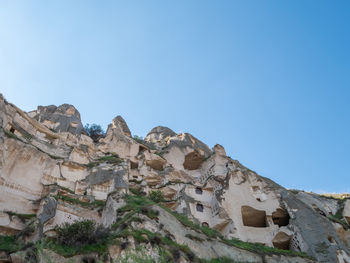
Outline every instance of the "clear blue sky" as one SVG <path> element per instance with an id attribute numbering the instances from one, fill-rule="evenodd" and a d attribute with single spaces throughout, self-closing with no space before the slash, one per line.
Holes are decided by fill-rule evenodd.
<path id="1" fill-rule="evenodd" d="M 209 145 L 222 144 L 229 155 L 260 174 L 274 180 L 285 187 L 325 192 L 350 192 L 350 1 L 317 1 L 311 0 L 267 1 L 206 1 L 202 0 L 162 1 L 9 1 L 0 1 L 0 90 L 8 100 L 27 111 L 42 105 L 69 103 L 75 105 L 80 112 L 84 123 L 99 123 L 105 128 L 117 114 L 123 115 L 134 135 L 145 136 L 152 127 L 159 125 L 167 126 L 178 132 L 189 132 Z"/>

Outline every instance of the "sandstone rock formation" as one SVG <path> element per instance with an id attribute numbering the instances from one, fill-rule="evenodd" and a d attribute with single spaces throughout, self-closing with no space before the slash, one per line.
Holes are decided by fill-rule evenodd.
<path id="1" fill-rule="evenodd" d="M 215 145 L 212 149 L 188 133 L 177 134 L 169 128 L 159 126 L 152 129 L 143 140 L 131 137 L 131 132 L 122 116 L 117 116 L 108 127 L 105 137 L 95 143 L 84 131 L 79 112 L 71 105 L 39 107 L 34 111 L 26 113 L 4 99 L 1 94 L 0 101 L 0 236 L 15 235 L 16 241 L 37 243 L 35 258 L 45 263 L 49 257 L 54 262 L 94 262 L 89 260 L 102 260 L 99 251 L 80 252 L 76 255 L 59 255 L 63 251 L 45 243 L 47 239 L 57 237 L 56 226 L 81 220 L 88 219 L 108 230 L 115 242 L 106 244 L 105 262 L 116 262 L 134 251 L 155 258 L 163 256 L 157 248 L 161 247 L 169 252 L 170 262 L 198 262 L 215 258 L 225 258 L 233 261 L 254 262 L 350 262 L 350 199 L 336 199 L 299 191 L 290 191 L 259 175 L 227 156 L 223 146 Z M 29 262 L 28 246 L 20 249 L 5 249 L 1 256 L 5 262 Z M 157 204 L 148 199 L 158 197 Z M 0 237 L 4 240 L 9 240 L 13 237 Z"/>

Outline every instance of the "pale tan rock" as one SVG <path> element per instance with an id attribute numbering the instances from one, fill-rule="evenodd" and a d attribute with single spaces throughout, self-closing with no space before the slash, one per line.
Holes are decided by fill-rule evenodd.
<path id="1" fill-rule="evenodd" d="M 63 179 L 61 176 L 60 170 L 59 163 L 57 165 L 57 162 L 54 166 L 49 168 L 44 171 L 43 176 L 41 179 L 41 183 L 44 185 L 49 185 L 58 183 L 58 181 Z"/>
<path id="2" fill-rule="evenodd" d="M 144 154 L 144 158 L 146 162 L 146 166 L 147 165 L 153 169 L 160 171 L 163 170 L 166 163 L 166 160 L 159 156 L 148 151 L 145 151 Z"/>
<path id="3" fill-rule="evenodd" d="M 43 249 L 39 254 L 39 263 L 79 263 L 84 262 L 83 259 L 88 262 L 94 262 L 98 259 L 98 255 L 94 253 L 91 253 L 87 255 L 78 255 L 71 257 L 66 258 L 52 251 L 47 249 Z"/>
<path id="4" fill-rule="evenodd" d="M 65 178 L 59 178 L 57 181 L 57 185 L 62 187 L 67 188 L 70 190 L 74 192 L 74 191 L 76 187 L 76 182 L 71 181 Z"/>
<path id="5" fill-rule="evenodd" d="M 148 186 L 155 186 L 161 184 L 163 180 L 163 177 L 160 175 L 156 173 L 151 173 L 151 172 L 149 173 L 143 177 L 144 181 L 146 182 Z"/>
<path id="6" fill-rule="evenodd" d="M 75 194 L 81 195 L 85 195 L 87 190 L 87 189 L 89 186 L 88 182 L 84 181 L 77 181 L 75 185 L 75 189 L 74 190 Z"/>
<path id="7" fill-rule="evenodd" d="M 226 156 L 225 148 L 216 144 L 212 151 L 203 143 L 191 135 L 184 133 L 177 135 L 169 129 L 162 127 L 155 127 L 145 138 L 148 146 L 138 143 L 134 140 L 124 120 L 120 116 L 114 119 L 108 129 L 105 137 L 95 144 L 90 137 L 79 133 L 80 124 L 74 118 L 80 119 L 80 115 L 75 108 L 67 105 L 57 112 L 57 106 L 52 107 L 58 116 L 58 121 L 47 114 L 49 109 L 25 113 L 8 103 L 0 95 L 0 211 L 9 210 L 20 213 L 29 214 L 38 212 L 39 216 L 43 214 L 43 205 L 39 205 L 39 200 L 48 195 L 52 196 L 63 192 L 58 188 L 65 187 L 75 191 L 76 195 L 69 195 L 82 201 L 103 200 L 116 193 L 126 193 L 129 185 L 138 190 L 147 193 L 157 190 L 161 190 L 165 198 L 173 201 L 164 203 L 166 206 L 186 215 L 197 223 L 217 229 L 228 238 L 233 237 L 246 241 L 263 243 L 269 246 L 282 246 L 281 232 L 292 238 L 290 248 L 317 254 L 317 241 L 330 245 L 320 257 L 325 262 L 336 262 L 335 250 L 339 250 L 339 260 L 346 260 L 346 251 L 341 252 L 342 242 L 348 246 L 348 231 L 324 218 L 318 219 L 314 206 L 325 214 L 333 214 L 340 208 L 337 200 L 325 200 L 311 194 L 292 194 Z M 206 241 L 201 244 L 186 237 L 186 234 L 199 235 L 162 213 L 158 221 L 132 222 L 133 227 L 140 227 L 161 233 L 173 233 L 177 242 L 188 245 L 198 256 L 208 259 L 212 257 L 225 256 L 248 262 L 262 262 L 262 257 L 256 254 L 226 246 L 218 241 Z M 51 235 L 53 227 L 58 224 L 83 219 L 91 219 L 99 223 L 105 221 L 110 225 L 117 218 L 114 206 L 106 205 L 103 210 L 85 208 L 80 205 L 59 200 L 55 216 L 47 221 L 44 226 L 44 233 Z M 10 217 L 0 213 L 0 233 L 15 233 L 24 227 L 17 216 Z M 125 160 L 120 164 L 102 163 L 93 168 L 87 165 L 89 161 L 113 153 L 118 155 Z M 270 255 L 264 258 L 265 262 L 307 262 L 298 258 Z M 349 220 L 347 204 L 345 204 L 344 217 Z M 314 220 L 319 225 L 319 229 L 313 229 Z M 333 243 L 327 242 L 327 237 L 332 237 Z M 305 225 L 297 220 L 304 217 Z M 161 230 L 159 224 L 164 224 L 165 231 Z M 64 262 L 58 255 L 57 260 Z M 153 255 L 150 248 L 147 253 Z M 314 240 L 309 239 L 310 234 Z M 62 191 L 66 194 L 70 191 Z"/>
<path id="8" fill-rule="evenodd" d="M 50 140 L 55 139 L 59 139 L 60 137 L 59 135 L 51 131 L 46 127 L 34 119 L 29 117 L 27 114 L 14 105 L 12 104 L 7 104 L 6 110 L 9 115 L 8 121 L 16 119 L 15 118 L 16 113 L 17 114 L 26 121 L 24 121 L 19 122 L 22 124 L 27 122 L 28 124 L 25 130 L 31 134 L 36 135 L 30 132 L 33 131 L 37 131 L 46 135 L 44 136 Z M 32 128 L 30 129 L 28 128 L 29 124 Z M 2 125 L 6 126 L 6 122 Z"/>
<path id="9" fill-rule="evenodd" d="M 176 170 L 172 170 L 168 175 L 167 173 L 167 180 L 170 182 L 176 182 L 189 183 L 193 181 L 194 179 L 194 178 L 185 172 L 181 170 L 180 171 Z"/>
<path id="10" fill-rule="evenodd" d="M 88 164 L 89 162 L 89 158 L 87 153 L 81 150 L 76 147 L 75 146 L 69 157 L 69 160 L 76 163 L 83 164 Z"/>
<path id="11" fill-rule="evenodd" d="M 1 212 L 0 213 L 0 226 L 5 226 L 9 225 L 11 220 L 10 221 L 10 217 L 7 213 Z"/>
<path id="12" fill-rule="evenodd" d="M 226 156 L 226 152 L 223 146 L 219 144 L 216 144 L 213 148 L 214 153 L 221 156 Z"/>
<path id="13" fill-rule="evenodd" d="M 347 221 L 350 226 L 350 199 L 347 199 L 345 202 L 343 213 L 343 215 Z"/>
<path id="14" fill-rule="evenodd" d="M 43 187 L 41 183 L 43 176 L 51 171 L 54 173 L 56 166 L 56 161 L 51 159 L 49 156 L 28 145 L 22 143 L 17 140 L 6 138 L 5 143 L 0 145 L 0 150 L 6 153 L 6 158 L 2 167 L 2 171 L 0 175 L 0 211 L 14 211 L 19 213 L 30 214 L 34 213 L 37 207 L 32 201 L 40 198 Z"/>
<path id="15" fill-rule="evenodd" d="M 126 135 L 127 133 L 119 123 L 114 120 L 108 127 L 105 138 L 100 139 L 100 144 L 98 147 L 99 150 L 106 153 L 108 152 L 117 154 L 120 158 L 132 158 L 136 156 L 139 152 L 140 148 L 140 144 L 133 140 L 130 136 Z"/>
<path id="16" fill-rule="evenodd" d="M 92 139 L 90 139 L 92 138 L 86 135 L 82 134 L 81 134 L 79 138 L 79 144 L 82 145 L 86 145 L 90 147 L 94 148 L 95 146 Z"/>
<path id="17" fill-rule="evenodd" d="M 119 114 L 118 116 L 113 119 L 112 122 L 113 126 L 121 130 L 124 134 L 125 135 L 131 137 L 131 133 L 126 122 L 125 121 Z"/>
<path id="18" fill-rule="evenodd" d="M 239 185 L 245 182 L 246 180 L 246 176 L 242 173 L 243 172 L 239 170 L 231 173 L 231 178 L 232 178 L 234 183 L 238 185 Z"/>
<path id="19" fill-rule="evenodd" d="M 18 252 L 10 254 L 10 258 L 12 263 L 26 263 L 25 256 L 25 251 L 18 251 Z"/>
<path id="20" fill-rule="evenodd" d="M 20 231 L 24 229 L 25 227 L 25 223 L 19 218 L 15 215 L 8 216 L 10 215 L 6 214 L 8 213 L 0 212 L 0 233 L 4 235 L 11 235 Z"/>
<path id="21" fill-rule="evenodd" d="M 63 177 L 69 181 L 75 182 L 81 180 L 85 179 L 88 173 L 87 174 L 87 169 L 85 166 L 72 162 L 65 162 L 61 164 L 61 173 Z"/>
<path id="22" fill-rule="evenodd" d="M 350 246 L 350 232 L 349 230 L 345 230 L 342 225 L 338 224 L 334 227 L 336 227 L 336 231 L 341 240 L 346 244 L 348 245 L 346 246 Z"/>
<path id="23" fill-rule="evenodd" d="M 65 222 L 71 223 L 84 219 L 88 219 L 92 220 L 96 222 L 100 222 L 101 220 L 101 216 L 97 211 L 89 209 L 63 202 L 59 202 L 56 209 L 56 213 L 53 219 L 49 220 L 45 225 L 44 228 L 44 232 L 52 230 L 56 225 L 60 225 L 64 223 Z"/>
<path id="24" fill-rule="evenodd" d="M 170 129 L 166 127 L 161 126 L 157 126 L 150 131 L 145 138 L 146 143 L 147 142 L 156 143 L 162 142 L 166 143 L 166 140 L 170 138 L 171 137 L 176 136 L 176 133 L 174 132 Z"/>
<path id="25" fill-rule="evenodd" d="M 194 169 L 198 169 L 202 161 L 206 158 L 210 156 L 212 152 L 209 147 L 193 136 L 187 133 L 184 133 L 171 137 L 167 140 L 167 146 L 166 151 L 163 156 L 172 167 L 178 170 L 182 170 L 187 169 L 184 167 L 184 163 L 187 168 Z M 186 163 L 185 162 L 185 156 L 188 156 Z"/>
<path id="26" fill-rule="evenodd" d="M 108 252 L 112 260 L 115 260 L 119 258 L 122 250 L 120 246 L 118 245 L 110 245 L 112 246 L 108 246 Z"/>
<path id="27" fill-rule="evenodd" d="M 167 200 L 171 200 L 175 199 L 177 192 L 178 191 L 170 187 L 166 187 L 161 190 L 163 197 Z"/>
<path id="28" fill-rule="evenodd" d="M 345 263 L 350 262 L 350 256 L 343 250 L 337 250 L 337 259 L 338 263 Z"/>

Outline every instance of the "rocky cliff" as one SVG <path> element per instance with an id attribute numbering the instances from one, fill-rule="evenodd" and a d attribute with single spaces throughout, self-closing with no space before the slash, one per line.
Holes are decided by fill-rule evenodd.
<path id="1" fill-rule="evenodd" d="M 85 132 L 77 108 L 68 104 L 57 106 L 40 106 L 34 111 L 24 112 L 0 96 L 0 262 L 271 262 L 329 262 L 350 263 L 350 199 L 329 197 L 298 191 L 290 191 L 250 170 L 226 155 L 224 147 L 216 144 L 212 149 L 190 134 L 186 133 L 177 134 L 169 128 L 159 126 L 152 129 L 144 139 L 133 138 L 126 122 L 119 116 L 113 119 L 105 135 L 95 143 Z"/>

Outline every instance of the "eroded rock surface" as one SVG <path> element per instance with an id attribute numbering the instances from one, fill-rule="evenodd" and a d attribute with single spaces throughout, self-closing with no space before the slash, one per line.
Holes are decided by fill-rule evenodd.
<path id="1" fill-rule="evenodd" d="M 84 130 L 83 126 L 81 122 L 80 114 L 76 108 L 72 105 L 68 104 L 63 104 L 58 107 L 54 105 L 46 106 L 38 106 L 37 110 L 29 113 L 30 116 L 43 124 L 50 129 L 56 132 L 69 132 L 75 134 L 80 134 Z"/>
<path id="2" fill-rule="evenodd" d="M 218 230 L 223 238 L 263 244 L 270 247 L 306 253 L 319 262 L 347 262 L 350 254 L 349 241 L 350 199 L 338 200 L 300 191 L 289 191 L 268 179 L 259 175 L 227 156 L 223 146 L 215 145 L 212 149 L 188 133 L 177 134 L 169 128 L 160 126 L 153 128 L 147 135 L 144 141 L 131 137 L 131 132 L 122 116 L 117 116 L 108 127 L 105 137 L 95 143 L 90 137 L 84 134 L 79 112 L 71 105 L 39 107 L 34 111 L 26 113 L 4 99 L 1 94 L 0 99 L 0 235 L 18 235 L 30 226 L 39 226 L 43 236 L 55 236 L 55 226 L 76 220 L 89 219 L 108 228 L 117 225 L 122 215 L 120 209 L 125 206 L 124 196 L 131 193 L 143 196 L 150 196 L 152 192 L 160 192 L 164 206 L 177 213 L 185 215 L 196 224 Z M 220 239 L 209 238 L 183 224 L 167 211 L 158 207 L 151 207 L 158 211 L 157 219 L 146 217 L 149 207 L 134 212 L 143 219 L 132 223 L 133 229 L 147 229 L 153 233 L 159 233 L 180 244 L 186 244 L 195 255 L 204 259 L 227 257 L 237 261 L 252 262 L 313 262 L 308 259 L 275 254 L 269 255 L 230 246 Z M 126 255 L 126 247 L 135 249 L 138 244 L 134 237 L 126 236 L 125 244 L 109 246 L 109 258 L 118 258 Z M 152 243 L 146 235 L 146 248 L 150 256 L 159 257 Z M 178 252 L 176 262 L 190 262 L 191 255 Z M 20 258 L 21 253 L 4 254 L 5 259 Z M 64 259 L 52 251 L 45 250 L 47 254 L 58 260 Z M 82 260 L 82 257 L 72 257 L 71 260 Z"/>

